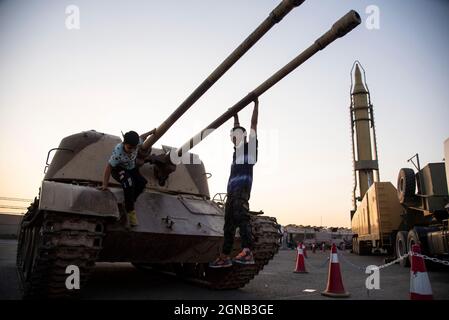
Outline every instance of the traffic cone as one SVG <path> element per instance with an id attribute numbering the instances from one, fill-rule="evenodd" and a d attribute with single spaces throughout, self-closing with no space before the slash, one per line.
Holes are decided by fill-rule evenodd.
<path id="1" fill-rule="evenodd" d="M 332 247 L 330 255 L 329 270 L 327 286 L 326 290 L 322 292 L 322 295 L 330 297 L 349 297 L 350 295 L 344 288 L 340 270 L 340 266 L 339 264 L 337 250 L 335 244 L 332 244 Z"/>
<path id="2" fill-rule="evenodd" d="M 304 259 L 302 243 L 300 243 L 297 248 L 297 252 L 296 267 L 294 273 L 307 273 L 306 269 L 305 268 L 305 263 Z"/>
<path id="3" fill-rule="evenodd" d="M 419 256 L 412 255 L 411 259 L 410 282 L 410 300 L 433 300 L 433 295 L 430 283 L 423 258 Z M 417 254 L 421 254 L 421 249 L 419 244 L 414 244 L 412 247 L 412 252 Z"/>
<path id="4" fill-rule="evenodd" d="M 303 254 L 305 258 L 308 258 L 307 253 L 307 249 L 305 245 L 306 244 L 302 244 Z"/>

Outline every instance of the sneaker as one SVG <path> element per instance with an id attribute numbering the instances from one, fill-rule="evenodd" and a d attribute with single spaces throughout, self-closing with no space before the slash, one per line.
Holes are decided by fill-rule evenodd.
<path id="1" fill-rule="evenodd" d="M 137 217 L 136 214 L 135 210 L 128 212 L 128 221 L 130 226 L 133 227 L 138 225 Z"/>
<path id="2" fill-rule="evenodd" d="M 209 267 L 214 268 L 223 268 L 230 267 L 232 266 L 232 262 L 229 256 L 221 255 L 213 262 L 209 263 Z"/>
<path id="3" fill-rule="evenodd" d="M 251 264 L 255 264 L 255 262 L 252 253 L 249 249 L 243 249 L 233 260 L 233 262 L 240 264 L 250 265 Z"/>

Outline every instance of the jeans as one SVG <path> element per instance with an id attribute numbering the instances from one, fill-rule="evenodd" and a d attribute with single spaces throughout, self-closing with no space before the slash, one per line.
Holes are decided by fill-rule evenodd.
<path id="1" fill-rule="evenodd" d="M 224 241 L 223 248 L 222 252 L 227 255 L 231 253 L 233 246 L 236 230 L 238 226 L 240 235 L 242 248 L 252 248 L 252 240 L 250 220 L 249 210 L 249 206 L 248 201 L 242 198 L 228 196 L 225 207 Z"/>
<path id="2" fill-rule="evenodd" d="M 140 173 L 138 168 L 136 166 L 134 169 L 128 170 L 120 167 L 116 167 L 112 169 L 111 174 L 114 179 L 121 184 L 124 192 L 125 204 L 125 208 L 127 212 L 134 211 L 134 204 L 138 197 L 143 191 L 147 182 L 147 181 Z"/>

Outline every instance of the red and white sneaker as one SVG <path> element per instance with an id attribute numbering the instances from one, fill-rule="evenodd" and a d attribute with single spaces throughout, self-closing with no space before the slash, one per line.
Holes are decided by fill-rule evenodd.
<path id="1" fill-rule="evenodd" d="M 240 264 L 248 265 L 255 264 L 255 262 L 251 250 L 244 248 L 233 260 L 233 262 Z"/>
<path id="2" fill-rule="evenodd" d="M 214 261 L 209 263 L 209 267 L 214 268 L 223 268 L 230 267 L 233 265 L 231 260 L 230 257 L 222 254 Z"/>

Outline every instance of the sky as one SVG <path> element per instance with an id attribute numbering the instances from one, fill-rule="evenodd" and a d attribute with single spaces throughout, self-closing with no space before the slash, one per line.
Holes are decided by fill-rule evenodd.
<path id="1" fill-rule="evenodd" d="M 310 45 L 338 19 L 352 8 L 360 13 L 363 24 L 316 55 L 259 98 L 259 160 L 254 169 L 254 181 L 250 203 L 251 209 L 276 217 L 281 224 L 349 226 L 353 182 L 349 107 L 350 71 L 354 61 L 359 60 L 365 70 L 375 115 L 381 181 L 391 181 L 395 186 L 399 168 L 411 166 L 406 160 L 418 152 L 422 164 L 442 161 L 444 157 L 443 144 L 448 137 L 449 102 L 449 45 L 446 39 L 449 32 L 449 2 L 433 0 L 308 0 L 295 9 L 271 30 L 212 87 L 156 144 L 178 147 L 217 117 Z M 210 73 L 248 35 L 263 21 L 280 0 L 178 1 L 2 0 L 0 7 L 0 197 L 34 198 L 38 193 L 48 150 L 57 146 L 64 136 L 91 129 L 119 136 L 121 131 L 135 130 L 142 133 L 158 126 Z M 212 175 L 209 181 L 211 195 L 226 190 L 233 148 L 229 138 L 230 120 L 194 149 Z M 73 5 L 79 9 L 79 29 L 68 29 L 66 7 Z M 252 105 L 239 113 L 242 126 L 249 126 Z M 372 10 L 373 4 L 379 11 L 378 28 L 372 28 Z"/>

